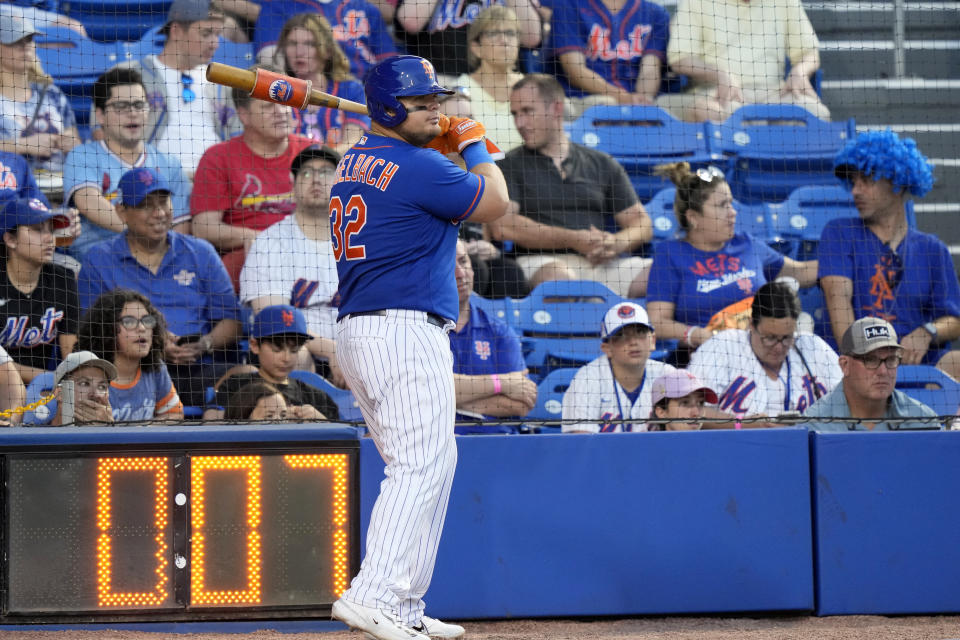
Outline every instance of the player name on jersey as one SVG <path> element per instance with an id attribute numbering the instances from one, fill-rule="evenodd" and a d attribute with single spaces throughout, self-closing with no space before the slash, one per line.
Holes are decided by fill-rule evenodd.
<path id="1" fill-rule="evenodd" d="M 386 161 L 382 158 L 362 153 L 349 153 L 344 156 L 337 169 L 337 183 L 346 182 L 361 182 L 371 186 L 381 191 L 385 191 L 389 185 L 399 167 L 394 162 Z"/>

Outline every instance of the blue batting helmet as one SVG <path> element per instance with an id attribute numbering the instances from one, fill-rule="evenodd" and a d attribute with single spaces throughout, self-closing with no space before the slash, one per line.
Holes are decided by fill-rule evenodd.
<path id="1" fill-rule="evenodd" d="M 365 92 L 367 105 L 371 119 L 386 127 L 394 127 L 402 123 L 407 117 L 407 110 L 396 98 L 436 94 L 452 94 L 456 92 L 447 89 L 438 84 L 435 71 L 429 60 L 414 55 L 401 55 L 389 58 L 379 63 L 370 70 L 365 81 Z"/>

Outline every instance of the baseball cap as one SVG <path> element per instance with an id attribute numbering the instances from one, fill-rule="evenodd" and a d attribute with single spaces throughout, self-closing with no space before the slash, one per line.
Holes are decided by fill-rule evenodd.
<path id="1" fill-rule="evenodd" d="M 5 198 L 0 212 L 3 222 L 3 231 L 11 231 L 21 225 L 31 225 L 40 223 L 52 219 L 55 230 L 71 226 L 68 218 L 62 214 L 51 211 L 44 202 L 36 198 Z"/>
<path id="2" fill-rule="evenodd" d="M 714 391 L 705 385 L 691 372 L 681 369 L 675 369 L 662 375 L 654 381 L 652 388 L 652 404 L 656 405 L 661 400 L 665 398 L 682 398 L 696 391 L 703 391 L 706 403 L 714 404 L 718 403 L 718 396 Z"/>
<path id="3" fill-rule="evenodd" d="M 303 164 L 312 159 L 321 159 L 331 163 L 335 166 L 339 164 L 341 157 L 336 151 L 326 146 L 316 145 L 310 145 L 295 156 L 291 164 L 290 170 L 296 177 Z"/>
<path id="4" fill-rule="evenodd" d="M 8 11 L 0 12 L 0 42 L 4 45 L 11 45 L 29 36 L 40 33 L 35 27 L 34 23 L 30 20 L 20 15 L 17 15 Z"/>
<path id="5" fill-rule="evenodd" d="M 78 351 L 72 353 L 66 357 L 56 369 L 54 378 L 55 384 L 59 384 L 68 374 L 82 367 L 90 366 L 99 368 L 104 372 L 109 380 L 115 380 L 118 374 L 116 367 L 110 362 L 100 358 L 92 352 L 88 351 Z"/>
<path id="6" fill-rule="evenodd" d="M 165 191 L 172 194 L 172 190 L 165 180 L 155 170 L 145 167 L 139 167 L 126 172 L 122 175 L 118 185 L 121 195 L 121 203 L 126 206 L 135 207 L 140 205 L 148 194 L 159 191 Z"/>
<path id="7" fill-rule="evenodd" d="M 300 310 L 290 305 L 274 305 L 263 308 L 254 318 L 251 337 L 257 339 L 278 335 L 300 336 L 309 338 L 305 318 Z"/>
<path id="8" fill-rule="evenodd" d="M 871 317 L 865 317 L 856 321 L 848 327 L 841 338 L 840 351 L 842 355 L 864 355 L 880 348 L 887 347 L 901 348 L 898 342 L 898 337 L 892 325 L 883 319 Z"/>
<path id="9" fill-rule="evenodd" d="M 630 302 L 622 302 L 613 306 L 605 315 L 601 327 L 601 338 L 604 342 L 628 325 L 637 324 L 642 325 L 652 330 L 653 329 L 645 310 L 641 305 Z"/>
<path id="10" fill-rule="evenodd" d="M 174 0 L 168 13 L 167 22 L 193 22 L 223 17 L 222 13 L 211 6 L 211 0 Z"/>

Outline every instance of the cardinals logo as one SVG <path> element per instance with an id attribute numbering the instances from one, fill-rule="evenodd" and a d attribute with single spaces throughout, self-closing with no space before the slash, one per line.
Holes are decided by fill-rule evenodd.
<path id="1" fill-rule="evenodd" d="M 618 317 L 622 319 L 626 319 L 631 318 L 635 315 L 635 311 L 633 307 L 626 305 L 624 305 L 618 308 L 617 313 Z"/>

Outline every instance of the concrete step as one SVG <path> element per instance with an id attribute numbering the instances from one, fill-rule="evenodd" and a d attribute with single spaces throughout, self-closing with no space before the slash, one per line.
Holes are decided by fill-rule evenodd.
<path id="1" fill-rule="evenodd" d="M 927 156 L 933 158 L 960 158 L 960 123 L 892 124 L 877 124 L 873 125 L 861 124 L 858 120 L 858 131 L 882 128 L 880 129 L 891 128 L 901 137 L 911 138 L 915 140 L 921 151 Z"/>
<path id="2" fill-rule="evenodd" d="M 917 218 L 917 226 L 921 230 L 935 235 L 949 247 L 953 258 L 955 268 L 960 274 L 960 226 L 955 222 L 960 216 L 960 202 L 956 201 L 948 203 L 929 203 L 927 197 L 914 204 Z"/>
<path id="3" fill-rule="evenodd" d="M 821 41 L 821 66 L 827 79 L 846 79 L 885 78 L 894 76 L 894 44 L 892 40 L 844 40 L 840 41 Z M 960 39 L 947 40 L 908 40 L 905 44 L 906 76 L 936 79 L 957 78 L 960 74 Z"/>
<path id="4" fill-rule="evenodd" d="M 804 6 L 814 28 L 821 40 L 843 38 L 880 39 L 893 37 L 894 7 L 893 2 L 806 2 Z M 913 39 L 948 38 L 960 31 L 960 2 L 951 1 L 947 2 L 906 2 L 904 14 L 907 37 Z"/>
<path id="5" fill-rule="evenodd" d="M 914 123 L 927 124 L 957 121 L 957 106 L 960 102 L 960 79 L 937 79 L 907 78 L 895 79 L 826 80 L 823 83 L 823 100 L 830 107 L 835 119 L 854 117 L 858 124 Z"/>

